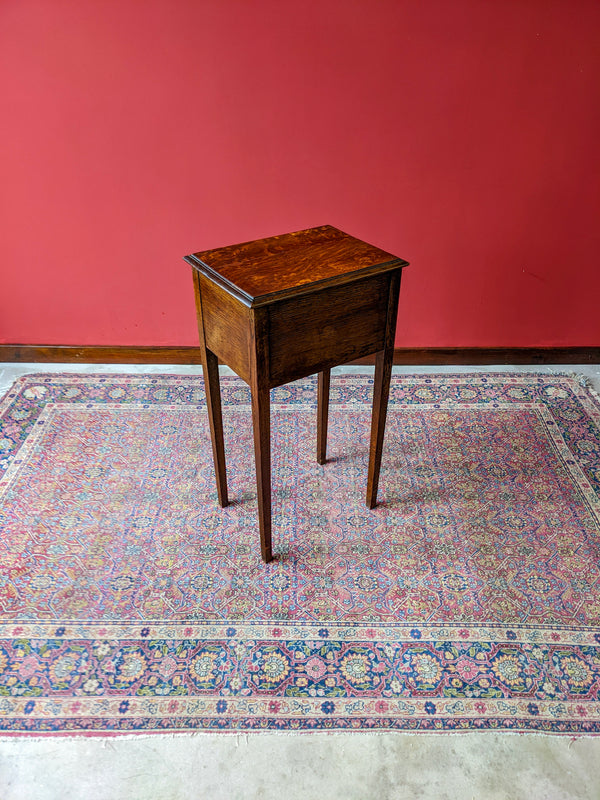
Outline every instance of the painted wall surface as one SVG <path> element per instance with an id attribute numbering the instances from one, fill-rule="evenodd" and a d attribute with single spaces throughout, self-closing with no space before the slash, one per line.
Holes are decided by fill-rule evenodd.
<path id="1" fill-rule="evenodd" d="M 0 342 L 61 344 L 194 345 L 197 341 L 191 279 L 183 254 L 328 222 L 409 260 L 401 295 L 398 347 L 600 345 L 600 249 L 600 2 L 593 0 L 151 0 L 1 0 L 0 5 L 0 91 Z"/>

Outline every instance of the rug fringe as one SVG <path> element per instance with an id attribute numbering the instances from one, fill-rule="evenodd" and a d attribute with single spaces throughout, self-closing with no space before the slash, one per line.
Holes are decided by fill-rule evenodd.
<path id="1" fill-rule="evenodd" d="M 162 731 L 134 733 L 126 733 L 105 731 L 89 732 L 49 732 L 44 735 L 32 735 L 22 732 L 8 733 L 4 732 L 0 738 L 0 745 L 11 741 L 39 743 L 60 740 L 71 740 L 79 742 L 92 739 L 97 741 L 100 747 L 114 749 L 114 743 L 118 741 L 151 741 L 175 739 L 201 739 L 214 738 L 215 740 L 234 739 L 236 748 L 242 745 L 247 746 L 252 737 L 271 737 L 275 738 L 292 737 L 325 737 L 329 738 L 402 736 L 407 738 L 475 735 L 479 740 L 481 736 L 489 737 L 496 736 L 555 738 L 569 739 L 573 742 L 580 739 L 596 739 L 600 737 L 600 733 L 590 732 L 577 732 L 498 729 L 494 730 L 471 729 L 449 730 L 403 730 L 391 729 L 321 730 L 254 730 L 246 732 L 231 730 L 212 730 L 200 729 L 192 731 Z"/>

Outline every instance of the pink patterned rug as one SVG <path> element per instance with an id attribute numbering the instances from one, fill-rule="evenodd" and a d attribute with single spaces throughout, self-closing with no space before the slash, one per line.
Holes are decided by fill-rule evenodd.
<path id="1" fill-rule="evenodd" d="M 333 379 L 327 465 L 316 464 L 316 382 L 309 379 L 273 390 L 274 564 L 260 560 L 248 388 L 236 378 L 222 379 L 231 507 L 217 505 L 202 381 L 198 377 L 42 374 L 19 379 L 0 405 L 0 731 L 18 733 L 273 729 L 384 729 L 431 730 L 499 729 L 569 733 L 600 733 L 600 404 L 575 378 L 534 374 L 393 377 L 378 507 L 370 512 L 364 505 L 372 381 L 366 376 Z"/>

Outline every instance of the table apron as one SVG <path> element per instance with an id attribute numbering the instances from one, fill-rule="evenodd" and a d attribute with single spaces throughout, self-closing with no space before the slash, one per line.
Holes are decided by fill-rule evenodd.
<path id="1" fill-rule="evenodd" d="M 374 353 L 384 348 L 391 273 L 385 273 L 276 303 L 269 307 L 269 382 L 272 387 L 323 369 Z"/>

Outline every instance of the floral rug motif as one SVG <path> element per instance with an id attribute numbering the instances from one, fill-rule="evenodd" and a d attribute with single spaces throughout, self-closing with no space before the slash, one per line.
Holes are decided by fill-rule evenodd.
<path id="1" fill-rule="evenodd" d="M 574 377 L 532 374 L 393 376 L 377 508 L 364 506 L 372 387 L 369 376 L 333 377 L 327 465 L 316 463 L 316 379 L 299 381 L 272 391 L 273 529 L 274 562 L 266 566 L 260 559 L 249 390 L 238 378 L 221 378 L 231 506 L 218 507 L 201 376 L 43 374 L 20 378 L 0 404 L 0 732 L 47 733 L 281 729 L 517 730 L 575 734 L 600 732 L 600 405 L 594 393 Z"/>

